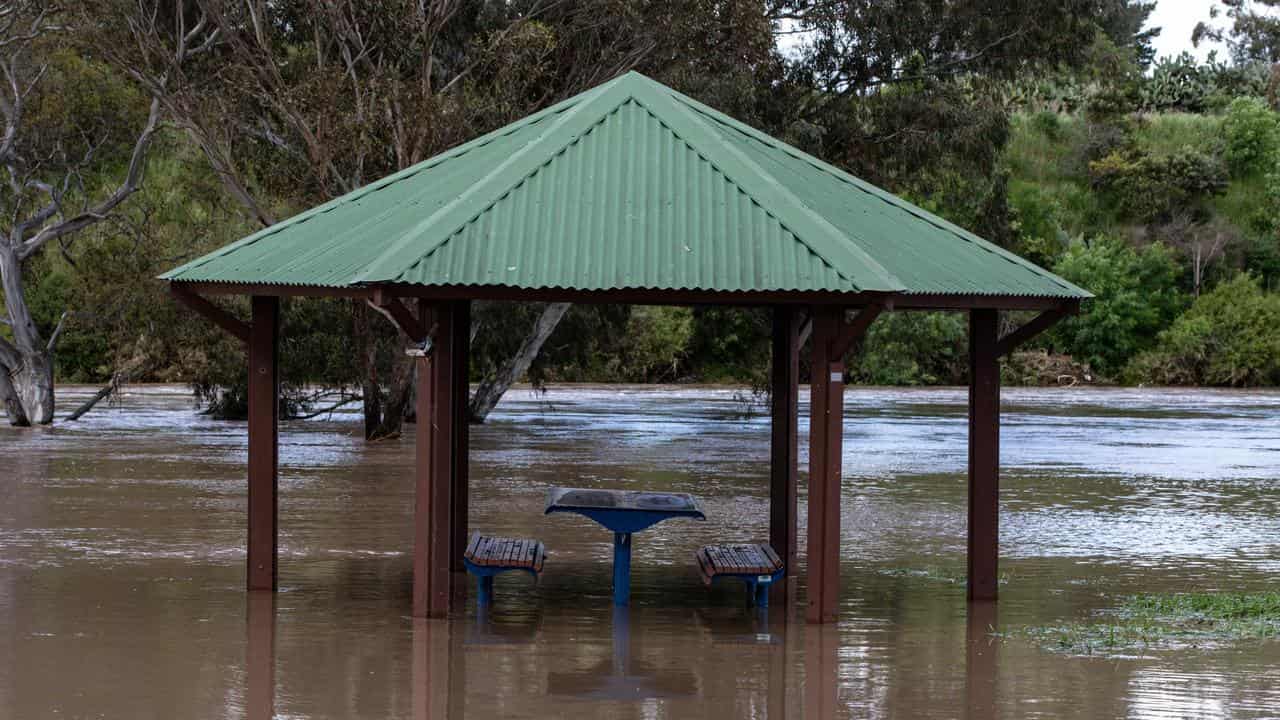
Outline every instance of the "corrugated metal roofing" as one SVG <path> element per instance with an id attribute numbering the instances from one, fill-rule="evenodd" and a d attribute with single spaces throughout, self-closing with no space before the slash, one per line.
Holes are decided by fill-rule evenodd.
<path id="1" fill-rule="evenodd" d="M 346 287 L 392 282 L 426 285 L 492 285 L 521 288 L 880 292 L 1007 295 L 1081 298 L 1088 292 L 955 226 L 637 73 L 630 73 L 541 112 L 266 229 L 164 274 L 168 280 Z"/>

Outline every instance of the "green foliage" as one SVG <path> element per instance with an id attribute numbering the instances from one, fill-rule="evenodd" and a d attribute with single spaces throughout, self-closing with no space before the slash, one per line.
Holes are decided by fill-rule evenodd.
<path id="1" fill-rule="evenodd" d="M 746 382 L 754 386 L 763 386 L 767 380 L 768 360 L 771 354 L 771 315 L 763 309 L 748 309 L 709 306 L 694 308 L 694 328 L 689 361 L 694 374 L 703 382 Z"/>
<path id="2" fill-rule="evenodd" d="M 1134 360 L 1126 374 L 1131 381 L 1164 384 L 1190 384 L 1244 386 L 1280 384 L 1280 294 L 1263 292 L 1256 277 L 1242 274 L 1197 299 L 1190 309 L 1159 336 L 1157 347 Z"/>
<path id="3" fill-rule="evenodd" d="M 1128 137 L 1134 147 L 1154 155 L 1169 155 L 1187 147 L 1208 155 L 1214 156 L 1222 154 L 1222 130 L 1223 116 L 1195 114 L 1179 112 L 1165 112 L 1160 114 L 1136 116 L 1128 129 Z"/>
<path id="4" fill-rule="evenodd" d="M 953 313 L 889 313 L 880 317 L 871 327 L 861 349 L 849 366 L 852 378 L 858 382 L 879 385 L 916 385 L 957 384 L 963 382 L 967 371 L 967 330 L 964 315 Z"/>
<path id="5" fill-rule="evenodd" d="M 1186 302 L 1176 287 L 1181 270 L 1170 252 L 1159 244 L 1138 250 L 1121 240 L 1111 237 L 1101 237 L 1089 243 L 1077 242 L 1070 247 L 1053 268 L 1059 275 L 1093 292 L 1096 298 L 1086 304 L 1082 314 L 1061 323 L 1052 335 L 1055 348 L 1091 365 L 1095 371 L 1105 376 L 1115 376 L 1132 356 L 1152 346 L 1158 333 L 1169 325 Z"/>
<path id="6" fill-rule="evenodd" d="M 623 359 L 623 372 L 630 379 L 641 381 L 669 381 L 680 378 L 681 365 L 688 352 L 693 335 L 694 324 L 692 310 L 686 307 L 638 306 L 633 308 L 627 323 L 628 349 Z"/>
<path id="7" fill-rule="evenodd" d="M 1239 97 L 1230 103 L 1222 127 L 1225 139 L 1225 159 L 1233 175 L 1238 177 L 1268 170 L 1276 165 L 1280 148 L 1280 116 L 1271 110 L 1262 99 L 1250 97 Z"/>
<path id="8" fill-rule="evenodd" d="M 1244 95 L 1258 96 L 1266 94 L 1269 69 L 1260 63 L 1248 63 L 1241 65 L 1229 65 L 1212 57 L 1203 63 L 1186 51 L 1178 56 L 1162 58 L 1154 65 L 1150 74 L 1141 84 L 1139 90 L 1139 103 L 1142 109 L 1151 112 L 1179 112 L 1200 113 L 1224 107 L 1232 98 Z"/>
<path id="9" fill-rule="evenodd" d="M 1024 257 L 1043 266 L 1051 265 L 1066 246 L 1067 235 L 1063 229 L 1063 208 L 1058 198 L 1040 186 L 1027 183 L 1019 183 L 1011 186 L 1009 196 L 1011 227 L 1016 237 L 1013 249 Z"/>
<path id="10" fill-rule="evenodd" d="M 1181 214 L 1188 214 L 1195 219 L 1203 219 L 1208 213 L 1207 204 L 1210 198 L 1223 192 L 1228 184 L 1225 169 L 1217 159 L 1190 148 L 1186 148 L 1173 154 L 1160 156 L 1137 151 L 1116 151 L 1089 165 L 1094 186 L 1102 192 L 1121 216 L 1146 223 L 1166 222 Z"/>
<path id="11" fill-rule="evenodd" d="M 1048 627 L 1023 628 L 1016 633 L 1035 639 L 1051 650 L 1074 654 L 1095 654 L 1132 656 L 1134 652 L 1161 647 L 1216 647 L 1233 641 L 1271 639 L 1280 636 L 1280 593 L 1213 593 L 1150 594 L 1127 597 L 1116 607 L 1108 609 L 1089 620 Z"/>

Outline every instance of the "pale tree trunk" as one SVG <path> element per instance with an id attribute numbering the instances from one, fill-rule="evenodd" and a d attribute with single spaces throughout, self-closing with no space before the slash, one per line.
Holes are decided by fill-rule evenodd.
<path id="1" fill-rule="evenodd" d="M 569 307 L 570 303 L 553 303 L 547 305 L 524 340 L 518 351 L 493 375 L 486 377 L 480 384 L 470 404 L 469 410 L 472 422 L 483 423 L 508 389 L 527 371 L 543 345 L 552 333 Z"/>
<path id="2" fill-rule="evenodd" d="M 8 181 L 8 191 L 0 200 L 0 215 L 7 223 L 0 235 L 0 282 L 12 341 L 0 335 L 0 370 L 6 377 L 0 384 L 0 398 L 11 425 L 24 426 L 52 423 L 54 410 L 53 357 L 57 342 L 70 313 L 65 311 L 47 340 L 41 336 L 25 300 L 22 279 L 23 263 L 48 243 L 71 236 L 103 220 L 140 187 L 148 148 L 159 123 L 161 104 L 153 95 L 146 122 L 136 138 L 124 177 L 111 191 L 95 199 L 84 188 L 83 178 L 99 146 L 91 144 L 79 162 L 57 153 L 42 158 L 31 153 L 36 146 L 25 143 L 40 130 L 27 127 L 25 114 L 27 97 L 45 75 L 44 57 L 35 53 L 43 38 L 66 30 L 60 8 L 52 2 L 4 3 L 0 31 L 0 73 L 7 81 L 0 90 L 0 164 Z"/>
<path id="3" fill-rule="evenodd" d="M 52 342 L 46 344 L 41 337 L 24 298 L 21 277 L 21 263 L 10 243 L 0 247 L 0 284 L 3 288 L 7 318 L 13 337 L 13 343 L 0 339 L 0 372 L 5 376 L 0 381 L 0 402 L 4 405 L 10 424 L 16 426 L 51 423 L 53 417 L 54 399 L 52 372 Z"/>

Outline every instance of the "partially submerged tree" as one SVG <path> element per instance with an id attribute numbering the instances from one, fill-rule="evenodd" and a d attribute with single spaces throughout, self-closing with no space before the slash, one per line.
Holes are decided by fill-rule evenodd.
<path id="1" fill-rule="evenodd" d="M 130 128 L 120 121 L 130 115 L 104 97 L 87 106 L 76 102 L 82 99 L 43 91 L 48 74 L 84 72 L 65 45 L 66 17 L 55 5 L 39 0 L 18 0 L 0 3 L 0 111 L 4 127 L 0 142 L 0 160 L 6 175 L 0 195 L 4 218 L 0 220 L 0 271 L 8 336 L 0 335 L 0 397 L 11 425 L 50 424 L 54 411 L 53 359 L 60 338 L 73 313 L 65 309 L 55 327 L 45 333 L 37 324 L 24 296 L 23 270 L 28 261 L 52 243 L 64 252 L 75 233 L 102 221 L 140 187 L 147 154 L 159 122 L 162 107 L 154 98 L 141 125 Z M 125 165 L 118 173 L 110 170 L 121 162 Z"/>

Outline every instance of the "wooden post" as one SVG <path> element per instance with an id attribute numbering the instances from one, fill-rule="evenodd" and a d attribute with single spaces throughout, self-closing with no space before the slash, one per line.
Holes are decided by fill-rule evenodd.
<path id="1" fill-rule="evenodd" d="M 998 311 L 989 309 L 970 310 L 969 344 L 970 348 L 969 426 L 967 593 L 969 601 L 991 601 L 998 597 L 998 521 L 1000 382 L 997 348 L 998 334 Z"/>
<path id="2" fill-rule="evenodd" d="M 453 447 L 452 452 L 452 527 L 451 572 L 462 575 L 455 581 L 456 589 L 466 590 L 465 567 L 463 560 L 469 534 L 468 522 L 469 510 L 469 389 L 468 383 L 470 346 L 470 302 L 466 300 L 454 302 L 452 349 L 453 353 L 452 378 Z"/>
<path id="3" fill-rule="evenodd" d="M 773 308 L 772 369 L 772 416 L 770 504 L 770 543 L 785 564 L 787 577 L 792 575 L 797 562 L 797 492 L 798 458 L 797 426 L 798 422 L 799 326 L 797 310 L 786 306 Z M 783 582 L 774 585 L 771 591 L 776 601 L 783 602 L 790 595 L 785 577 Z"/>
<path id="4" fill-rule="evenodd" d="M 277 493 L 279 378 L 278 373 L 278 341 L 279 301 L 277 297 L 253 296 L 251 300 L 251 326 L 249 336 L 248 421 L 248 501 L 247 586 L 249 590 L 275 590 L 277 586 Z"/>
<path id="5" fill-rule="evenodd" d="M 832 351 L 841 324 L 843 311 L 837 308 L 814 308 L 813 329 L 810 432 L 810 468 L 808 492 L 808 578 L 806 620 L 812 623 L 833 622 L 838 613 L 840 530 L 840 498 L 844 359 Z"/>
<path id="6" fill-rule="evenodd" d="M 429 423 L 433 432 L 431 465 L 433 496 L 432 520 L 433 528 L 431 555 L 433 583 L 431 617 L 446 617 L 451 605 L 453 579 L 450 571 L 453 552 L 453 524 L 455 508 L 453 497 L 455 396 L 454 387 L 454 304 L 446 302 L 436 306 L 434 321 L 437 326 L 436 344 L 431 356 L 433 405 Z"/>
<path id="7" fill-rule="evenodd" d="M 415 437 L 414 590 L 413 613 L 415 617 L 446 617 L 449 611 L 451 591 L 450 562 L 452 509 L 452 441 L 450 431 L 453 425 L 452 394 L 451 309 L 446 305 L 432 307 L 420 300 L 420 317 L 425 327 L 437 326 L 434 345 L 429 356 L 417 359 L 417 381 Z"/>

